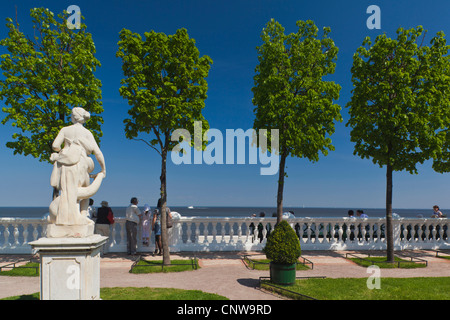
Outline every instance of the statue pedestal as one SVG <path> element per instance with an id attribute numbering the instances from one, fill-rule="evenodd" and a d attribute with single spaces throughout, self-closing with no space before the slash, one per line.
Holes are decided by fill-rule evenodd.
<path id="1" fill-rule="evenodd" d="M 41 300 L 96 300 L 100 299 L 100 253 L 101 247 L 109 238 L 95 234 L 88 237 L 78 238 L 71 237 L 57 238 L 41 238 L 30 243 L 32 249 L 39 253 L 41 262 L 40 271 L 40 296 Z"/>

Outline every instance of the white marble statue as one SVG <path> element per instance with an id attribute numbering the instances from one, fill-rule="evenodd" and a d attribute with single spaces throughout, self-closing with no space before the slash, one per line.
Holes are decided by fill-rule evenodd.
<path id="1" fill-rule="evenodd" d="M 103 180 L 106 176 L 106 170 L 105 161 L 102 153 L 91 132 L 82 125 L 90 118 L 90 113 L 80 107 L 74 107 L 72 111 L 72 125 L 62 128 L 53 143 L 52 147 L 55 152 L 51 156 L 50 160 L 55 162 L 51 176 L 51 185 L 59 190 L 59 196 L 54 199 L 50 205 L 48 222 L 57 226 L 73 226 L 88 225 L 94 222 L 87 218 L 87 209 L 89 205 L 89 198 L 93 196 L 98 190 Z M 101 172 L 95 175 L 89 175 L 94 169 L 94 162 L 90 155 L 94 154 L 101 168 Z M 89 178 L 94 178 L 92 184 Z M 64 143 L 64 148 L 61 148 Z"/>

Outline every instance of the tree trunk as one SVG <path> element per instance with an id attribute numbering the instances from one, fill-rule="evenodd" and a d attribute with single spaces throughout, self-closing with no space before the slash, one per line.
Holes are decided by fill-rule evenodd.
<path id="1" fill-rule="evenodd" d="M 277 196 L 277 224 L 281 222 L 282 221 L 283 209 L 283 193 L 284 187 L 285 167 L 285 163 L 287 155 L 287 152 L 283 151 L 280 162 L 279 169 L 278 189 Z"/>
<path id="2" fill-rule="evenodd" d="M 391 164 L 388 163 L 387 167 L 386 178 L 386 223 L 385 234 L 387 246 L 387 261 L 394 262 L 394 251 L 393 236 L 392 213 L 392 191 L 393 187 L 392 174 L 392 169 Z"/>
<path id="3" fill-rule="evenodd" d="M 161 180 L 161 209 L 160 207 L 161 213 L 161 237 L 163 253 L 163 265 L 170 265 L 170 255 L 168 243 L 167 222 L 166 212 L 167 202 L 166 174 L 166 167 L 167 151 L 166 147 L 162 152 L 162 160 L 160 182 Z"/>

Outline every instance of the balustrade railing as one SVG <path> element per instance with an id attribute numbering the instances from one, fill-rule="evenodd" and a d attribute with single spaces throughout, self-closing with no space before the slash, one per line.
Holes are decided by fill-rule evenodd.
<path id="1" fill-rule="evenodd" d="M 267 240 L 267 236 L 272 232 L 276 222 L 276 218 L 240 218 L 218 217 L 182 217 L 174 220 L 174 225 L 169 231 L 169 244 L 171 252 L 190 251 L 259 251 L 263 249 Z M 364 219 L 348 218 L 295 218 L 287 220 L 298 236 L 303 250 L 386 250 L 385 223 L 385 218 L 368 218 Z M 441 249 L 450 247 L 448 235 L 448 219 L 415 219 L 401 218 L 393 220 L 394 232 L 394 246 L 396 250 L 413 249 Z M 31 247 L 28 243 L 46 235 L 46 219 L 0 218 L 0 254 L 31 254 Z M 126 231 L 124 218 L 115 218 L 116 223 L 112 225 L 107 250 L 111 252 L 126 252 Z M 149 246 L 143 246 L 142 241 L 138 241 L 138 252 L 152 252 L 155 247 L 153 235 Z M 139 228 L 138 235 L 139 240 L 141 232 Z"/>

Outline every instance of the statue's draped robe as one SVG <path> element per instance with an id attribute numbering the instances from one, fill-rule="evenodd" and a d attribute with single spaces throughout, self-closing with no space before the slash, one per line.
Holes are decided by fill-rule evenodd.
<path id="1" fill-rule="evenodd" d="M 79 138 L 72 140 L 64 138 L 64 147 L 59 153 L 55 155 L 56 159 L 51 177 L 51 185 L 60 190 L 60 195 L 56 210 L 56 219 L 55 223 L 58 225 L 79 225 L 87 223 L 85 218 L 80 212 L 78 193 L 78 187 L 86 187 L 90 185 L 89 173 L 93 171 L 94 167 L 94 162 L 89 156 L 92 152 L 92 148 L 87 140 L 83 138 Z"/>

